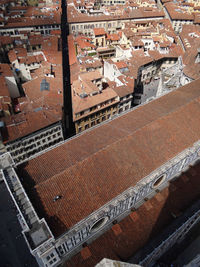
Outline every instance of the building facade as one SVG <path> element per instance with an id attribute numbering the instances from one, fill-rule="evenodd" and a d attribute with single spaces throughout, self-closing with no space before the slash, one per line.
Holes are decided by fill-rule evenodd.
<path id="1" fill-rule="evenodd" d="M 43 153 L 50 148 L 64 141 L 62 126 L 60 122 L 58 122 L 46 128 L 40 130 L 36 132 L 18 139 L 6 143 L 5 146 L 6 149 L 10 154 L 12 158 L 16 165 L 18 165 L 29 160 L 30 159 L 40 154 L 41 153 Z"/>

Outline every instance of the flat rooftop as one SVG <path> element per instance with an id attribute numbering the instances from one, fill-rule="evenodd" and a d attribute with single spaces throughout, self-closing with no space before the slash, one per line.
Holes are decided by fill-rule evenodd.
<path id="1" fill-rule="evenodd" d="M 141 106 L 128 113 L 72 139 L 68 141 L 64 144 L 18 167 L 18 176 L 23 179 L 24 186 L 29 196 L 39 215 L 45 218 L 55 236 L 58 236 L 118 195 L 133 186 L 144 177 L 148 175 L 157 168 L 187 148 L 191 146 L 200 139 L 200 79 L 199 79 L 149 103 Z M 58 201 L 54 201 L 55 197 L 59 197 Z"/>

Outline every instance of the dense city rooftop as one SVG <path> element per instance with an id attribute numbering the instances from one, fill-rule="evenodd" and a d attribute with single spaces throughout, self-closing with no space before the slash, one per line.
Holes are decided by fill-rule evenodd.
<path id="1" fill-rule="evenodd" d="M 41 216 L 45 217 L 52 230 L 56 236 L 61 234 L 65 231 L 127 189 L 131 186 L 135 186 L 137 182 L 174 157 L 188 147 L 190 147 L 199 140 L 199 124 L 197 123 L 200 111 L 199 104 L 200 95 L 199 88 L 200 81 L 199 79 L 187 85 L 148 104 L 142 106 L 116 119 L 82 135 L 77 137 L 54 149 L 30 161 L 24 166 L 20 166 L 18 171 L 19 177 L 23 177 L 25 186 L 29 192 L 31 198 Z M 55 196 L 62 196 L 58 201 L 54 202 L 53 200 Z"/>

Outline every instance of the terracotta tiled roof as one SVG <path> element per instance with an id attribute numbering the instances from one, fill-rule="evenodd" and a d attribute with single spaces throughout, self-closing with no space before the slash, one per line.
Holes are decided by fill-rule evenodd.
<path id="1" fill-rule="evenodd" d="M 92 39 L 83 35 L 79 35 L 74 39 L 77 41 L 82 40 L 90 42 L 92 41 Z"/>
<path id="2" fill-rule="evenodd" d="M 131 42 L 132 40 L 132 46 L 140 46 L 144 47 L 144 43 L 138 38 L 132 38 Z"/>
<path id="3" fill-rule="evenodd" d="M 26 57 L 27 55 L 27 49 L 25 48 L 15 48 L 14 50 L 16 53 L 18 58 L 19 57 Z"/>
<path id="4" fill-rule="evenodd" d="M 92 44 L 84 40 L 80 39 L 76 41 L 78 42 L 77 43 L 81 49 L 90 48 L 94 48 L 96 47 Z"/>
<path id="5" fill-rule="evenodd" d="M 122 230 L 119 224 L 115 224 L 112 228 L 113 231 L 116 236 L 120 235 L 122 232 Z"/>
<path id="6" fill-rule="evenodd" d="M 114 86 L 113 89 L 117 94 L 119 97 L 123 97 L 129 95 L 129 94 L 133 94 L 134 90 L 134 79 L 131 80 L 126 84 L 122 86 L 117 86 L 119 87 Z"/>
<path id="7" fill-rule="evenodd" d="M 126 68 L 127 66 L 127 64 L 123 61 L 119 61 L 121 62 L 115 62 L 115 66 L 116 65 L 118 69 Z"/>
<path id="8" fill-rule="evenodd" d="M 21 170 L 20 177 L 24 177 L 27 182 L 31 179 L 31 183 L 36 185 L 28 190 L 32 192 L 31 197 L 41 215 L 45 217 L 55 235 L 59 235 L 118 195 L 131 186 L 133 186 L 141 179 L 185 149 L 192 146 L 192 144 L 200 139 L 200 105 L 199 101 L 200 97 L 200 79 L 199 79 L 164 96 L 138 108 L 116 119 L 82 135 L 30 161 L 24 168 L 20 167 Z M 64 196 L 57 202 L 53 202 L 53 198 L 57 195 Z"/>
<path id="9" fill-rule="evenodd" d="M 89 95 L 90 94 L 94 92 L 98 92 L 99 91 L 97 86 L 90 81 L 89 80 L 83 81 L 85 80 L 80 81 L 79 79 L 75 81 L 74 81 L 72 85 L 72 88 L 75 93 L 80 96 L 83 92 Z M 84 102 L 87 102 L 85 99 Z"/>
<path id="10" fill-rule="evenodd" d="M 12 63 L 13 61 L 17 60 L 17 56 L 14 50 L 10 50 L 8 53 L 8 57 L 10 62 Z"/>
<path id="11" fill-rule="evenodd" d="M 198 55 L 198 50 L 200 43 L 200 41 L 197 39 L 195 43 L 189 48 L 186 51 L 183 57 L 183 63 L 186 65 L 183 70 L 184 74 L 189 77 L 193 79 L 197 79 L 199 78 L 200 70 L 200 65 L 199 63 L 195 63 L 195 61 Z"/>
<path id="12" fill-rule="evenodd" d="M 1 46 L 11 44 L 13 43 L 13 41 L 10 36 L 0 36 L 0 45 L 3 45 Z"/>
<path id="13" fill-rule="evenodd" d="M 77 61 L 75 47 L 73 37 L 73 35 L 69 35 L 68 37 L 68 41 L 69 57 L 69 64 L 72 65 L 76 63 Z"/>
<path id="14" fill-rule="evenodd" d="M 54 35 L 61 35 L 61 30 L 51 30 L 51 34 Z"/>
<path id="15" fill-rule="evenodd" d="M 187 12 L 177 4 L 175 4 L 171 2 L 170 3 L 166 3 L 165 6 L 165 7 L 167 10 L 171 19 L 174 20 L 189 20 L 194 21 L 194 17 L 193 14 L 191 14 Z"/>
<path id="16" fill-rule="evenodd" d="M 103 77 L 100 73 L 99 71 L 92 71 L 90 72 L 85 72 L 80 74 L 80 78 L 84 80 L 91 81 L 99 79 L 102 79 Z"/>
<path id="17" fill-rule="evenodd" d="M 61 66 L 62 62 L 62 52 L 60 51 L 54 52 L 56 51 L 44 51 L 44 53 L 46 57 L 48 62 L 54 64 L 60 64 Z"/>
<path id="18" fill-rule="evenodd" d="M 103 93 L 99 93 L 92 96 L 84 97 L 86 98 L 81 98 L 78 96 L 73 96 L 73 109 L 74 113 L 78 113 L 82 111 L 87 110 L 102 103 L 104 103 L 104 108 L 111 105 L 112 104 L 109 104 L 105 105 L 105 102 L 116 98 L 117 96 L 116 92 L 112 89 L 110 88 L 106 88 L 106 89 L 101 92 Z M 115 100 L 113 104 L 119 102 Z M 98 90 L 97 86 L 96 88 L 96 92 Z M 79 89 L 80 91 L 82 90 L 80 89 Z M 89 115 L 89 114 L 90 113 L 86 114 Z M 77 118 L 80 119 L 80 118 L 81 117 Z M 73 119 L 76 120 L 76 118 Z"/>
<path id="19" fill-rule="evenodd" d="M 117 34 L 107 34 L 107 39 L 111 40 L 112 41 L 119 41 L 120 40 L 120 36 Z"/>
<path id="20" fill-rule="evenodd" d="M 1 76 L 0 77 L 0 85 L 1 83 L 0 92 L 0 98 L 3 97 L 7 97 L 9 98 L 9 102 L 11 102 L 10 97 L 10 95 L 8 87 L 5 80 L 5 77 Z"/>
<path id="21" fill-rule="evenodd" d="M 106 33 L 104 29 L 105 28 L 95 28 L 93 29 L 94 33 L 95 36 L 105 35 Z"/>
<path id="22" fill-rule="evenodd" d="M 99 59 L 91 62 L 88 62 L 84 64 L 85 66 L 85 68 L 94 68 L 94 69 L 102 67 L 103 65 L 102 61 L 100 61 Z"/>
<path id="23" fill-rule="evenodd" d="M 14 6 L 10 6 L 9 9 L 9 13 L 7 13 L 8 18 L 6 21 L 6 27 L 10 27 L 11 25 L 9 24 L 13 24 L 13 26 L 29 26 L 35 24 L 44 22 L 45 25 L 48 20 L 48 22 L 52 21 L 53 24 L 58 23 L 59 23 L 60 16 L 60 12 L 57 12 L 56 7 L 56 6 L 51 5 L 51 11 L 48 10 L 48 11 L 41 8 L 40 7 L 36 8 L 31 6 L 26 6 L 16 5 Z M 23 16 L 16 18 L 12 16 L 17 15 L 19 14 L 23 14 Z M 27 25 L 24 24 L 27 23 Z M 39 24 L 42 25 L 44 24 Z"/>
<path id="24" fill-rule="evenodd" d="M 153 36 L 152 38 L 154 42 L 159 42 L 163 39 L 159 36 Z"/>
<path id="25" fill-rule="evenodd" d="M 127 261 L 148 242 L 160 235 L 170 223 L 174 222 L 174 219 L 172 215 L 176 211 L 179 215 L 192 204 L 199 199 L 199 179 L 200 163 L 190 169 L 184 174 L 180 176 L 177 180 L 171 183 L 168 188 L 157 194 L 151 199 L 144 203 L 137 211 L 133 212 L 119 223 L 114 226 L 100 237 L 88 245 L 91 256 L 85 259 L 78 253 L 65 263 L 65 267 L 94 267 L 102 258 L 111 258 L 111 259 Z M 190 171 L 195 171 L 196 173 L 193 177 Z M 177 189 L 174 192 L 173 187 Z M 115 228 L 120 228 L 121 232 L 117 229 Z M 148 209 L 151 205 L 152 209 Z M 116 232 L 120 234 L 115 235 Z"/>
<path id="26" fill-rule="evenodd" d="M 15 114 L 15 115 L 4 118 L 3 119 L 5 123 L 6 127 L 6 131 L 3 135 L 3 139 L 5 142 L 15 140 L 22 137 L 46 127 L 61 120 L 62 115 L 61 110 L 62 109 L 55 110 L 57 109 L 47 109 L 43 108 L 42 110 L 33 111 L 28 113 L 23 113 Z"/>
<path id="27" fill-rule="evenodd" d="M 58 77 L 45 77 L 44 75 L 37 78 L 27 82 L 23 84 L 23 86 L 26 96 L 31 100 L 29 101 L 37 102 L 37 100 L 42 98 L 45 100 L 47 100 L 52 97 L 51 96 L 50 94 L 53 92 L 55 94 L 54 99 L 55 104 L 61 103 L 59 104 L 62 105 L 62 79 Z M 40 85 L 43 79 L 46 79 L 46 82 L 48 82 L 50 87 L 49 90 L 40 91 Z M 50 75 L 50 67 L 46 70 Z"/>
<path id="28" fill-rule="evenodd" d="M 90 259 L 91 253 L 88 247 L 86 247 L 81 250 L 81 255 L 84 260 L 88 259 L 89 257 Z"/>
<path id="29" fill-rule="evenodd" d="M 58 44 L 59 40 L 58 36 L 49 36 L 47 37 L 42 37 L 41 44 L 43 52 L 44 51 L 53 51 L 57 52 L 58 50 Z"/>
<path id="30" fill-rule="evenodd" d="M 30 36 L 29 39 L 28 39 L 31 46 L 36 45 L 41 45 L 43 41 L 43 37 L 41 36 Z"/>
<path id="31" fill-rule="evenodd" d="M 1 63 L 0 64 L 0 74 L 5 77 L 8 76 L 13 76 L 13 73 L 12 72 L 9 64 Z"/>
<path id="32" fill-rule="evenodd" d="M 165 48 L 170 46 L 170 42 L 164 41 L 166 42 L 161 42 L 160 45 L 160 47 Z"/>

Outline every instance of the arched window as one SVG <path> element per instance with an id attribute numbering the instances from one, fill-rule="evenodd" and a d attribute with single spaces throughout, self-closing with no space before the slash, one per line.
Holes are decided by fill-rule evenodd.
<path id="1" fill-rule="evenodd" d="M 162 184 L 165 179 L 166 175 L 167 174 L 162 174 L 161 176 L 157 178 L 155 182 L 153 184 L 153 188 L 157 187 L 161 184 Z"/>
<path id="2" fill-rule="evenodd" d="M 90 230 L 90 232 L 95 232 L 100 229 L 104 224 L 105 226 L 106 221 L 107 223 L 108 218 L 106 217 L 102 217 L 104 218 L 101 218 L 95 222 L 92 226 Z"/>

